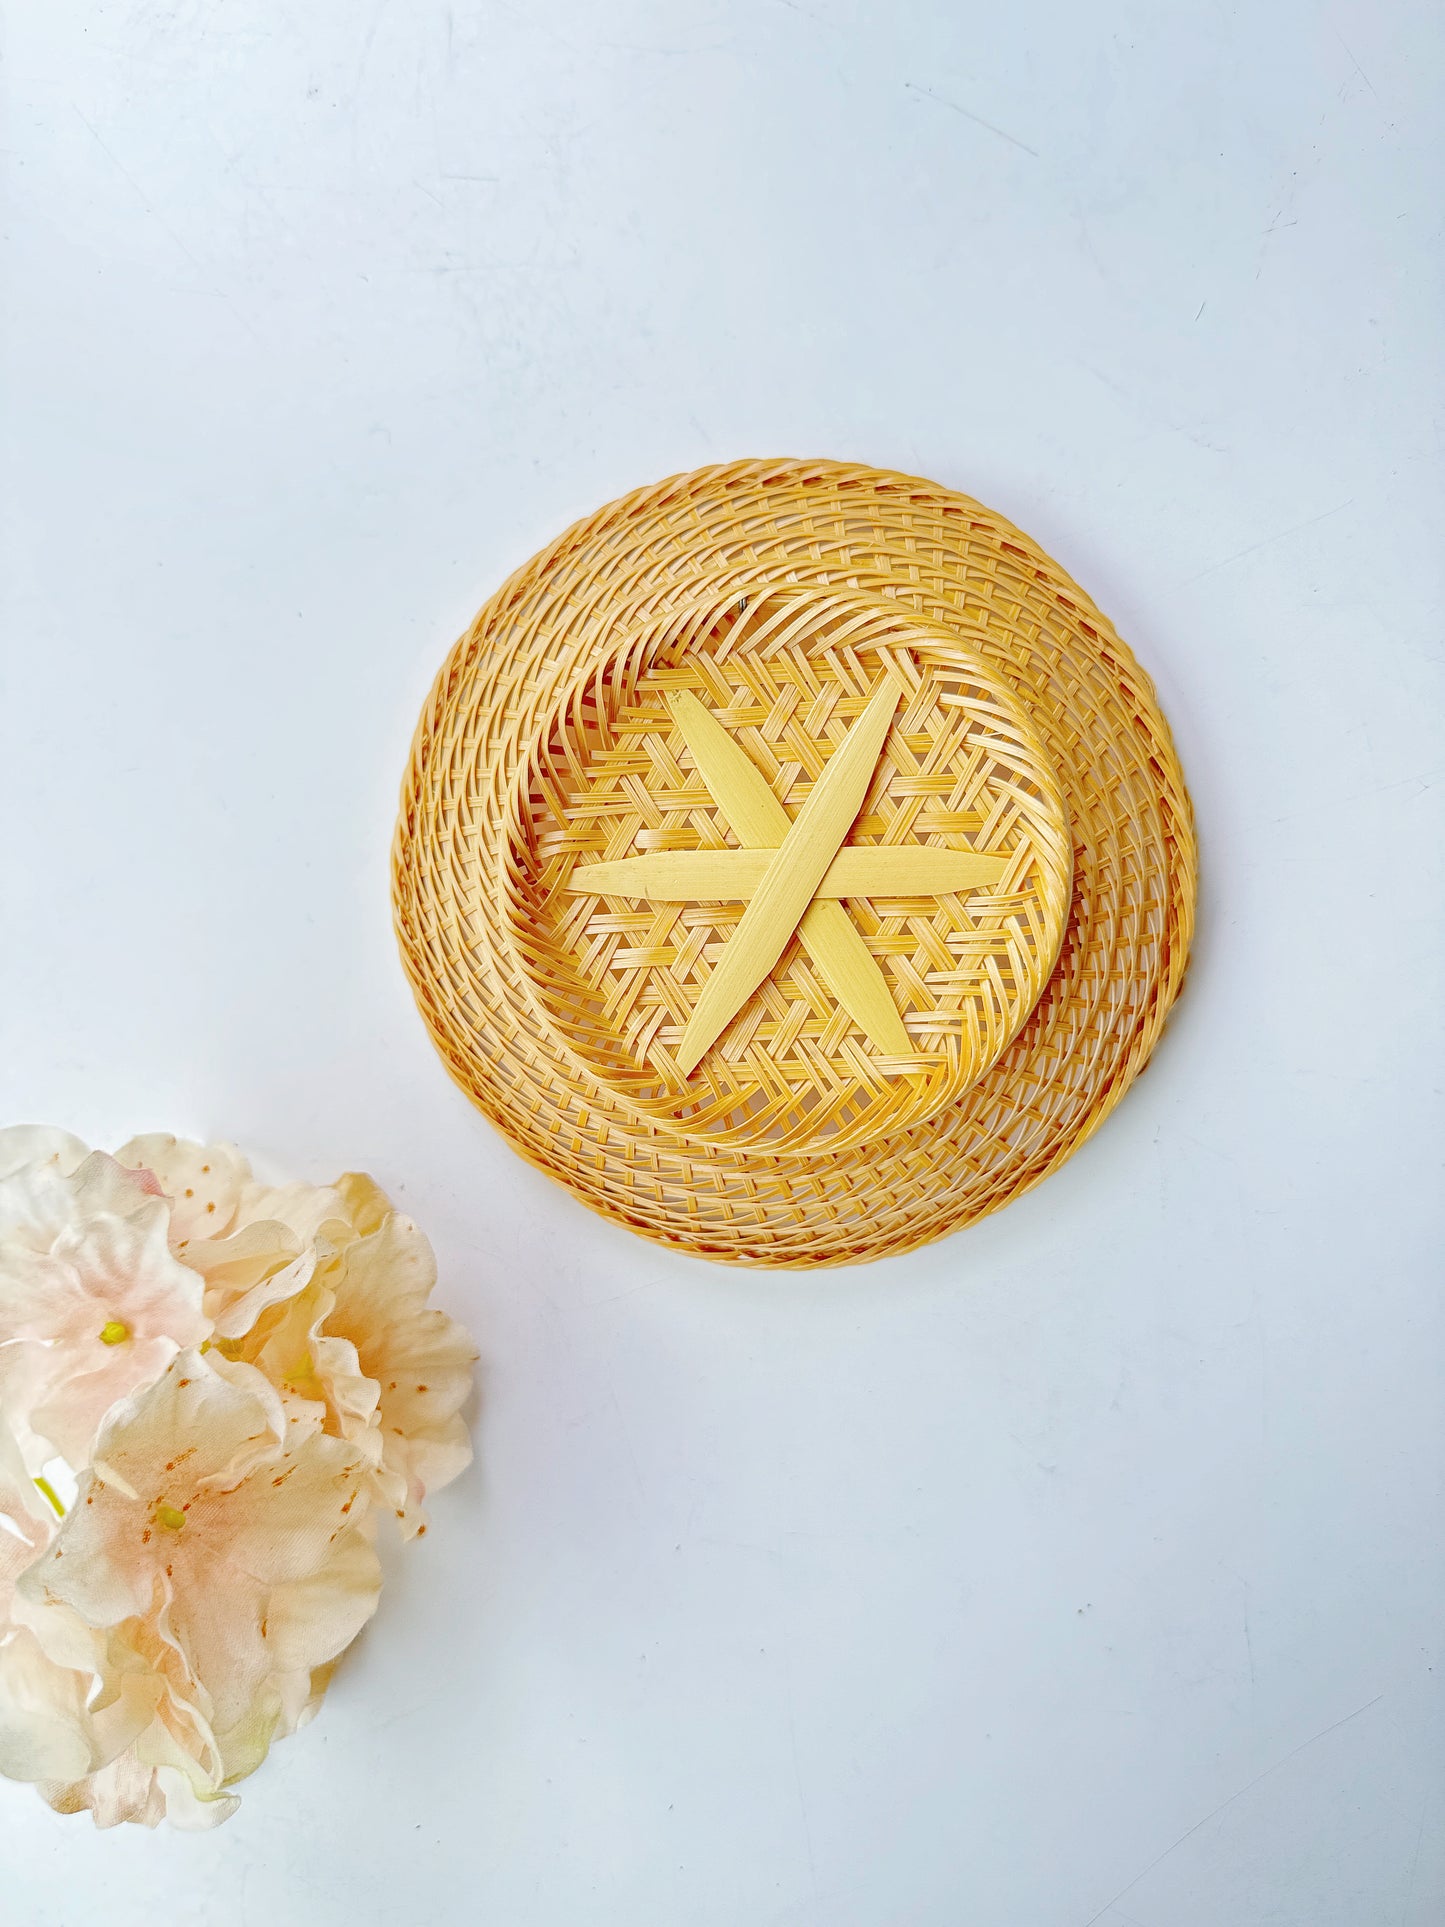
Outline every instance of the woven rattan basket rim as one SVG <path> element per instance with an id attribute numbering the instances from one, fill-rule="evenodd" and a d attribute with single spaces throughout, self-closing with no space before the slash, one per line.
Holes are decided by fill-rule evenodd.
<path id="1" fill-rule="evenodd" d="M 978 504 L 916 479 L 836 463 L 729 464 L 636 492 L 574 527 L 508 580 L 446 662 L 418 728 L 395 852 L 397 927 L 418 1000 L 451 1073 L 527 1155 L 611 1217 L 679 1247 L 750 1264 L 836 1263 L 908 1248 L 998 1206 L 1052 1170 L 1107 1116 L 1148 1054 L 1181 982 L 1193 915 L 1195 856 L 1187 793 L 1148 679 L 1086 596 L 1026 537 Z M 840 581 L 887 594 L 944 623 L 1003 669 L 1055 741 L 1119 766 L 1067 772 L 1085 803 L 1074 903 L 1063 955 L 1038 1007 L 989 1077 L 992 1087 L 948 1135 L 905 1134 L 870 1157 L 868 1200 L 844 1193 L 857 1161 L 678 1157 L 611 1111 L 603 1094 L 574 1095 L 518 1016 L 522 1002 L 489 933 L 486 904 L 466 866 L 476 847 L 472 823 L 520 752 L 519 735 L 555 694 L 557 638 L 540 630 L 538 611 L 565 607 L 579 650 L 620 599 L 661 614 L 689 582 L 722 588 L 777 566 L 801 581 Z M 842 523 L 868 531 L 841 539 Z"/>

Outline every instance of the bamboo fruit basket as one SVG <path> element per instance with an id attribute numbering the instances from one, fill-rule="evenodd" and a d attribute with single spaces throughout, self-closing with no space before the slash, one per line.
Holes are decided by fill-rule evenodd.
<path id="1" fill-rule="evenodd" d="M 524 1155 L 605 1216 L 674 1248 L 738 1264 L 810 1268 L 900 1253 L 970 1222 L 1038 1182 L 1097 1128 L 1146 1061 L 1182 981 L 1192 928 L 1197 867 L 1189 797 L 1152 685 L 1106 619 L 1036 544 L 976 502 L 915 478 L 831 462 L 750 461 L 700 470 L 633 493 L 578 524 L 514 575 L 487 603 L 445 662 L 417 728 L 393 853 L 394 916 L 404 963 L 432 1038 L 453 1077 Z"/>

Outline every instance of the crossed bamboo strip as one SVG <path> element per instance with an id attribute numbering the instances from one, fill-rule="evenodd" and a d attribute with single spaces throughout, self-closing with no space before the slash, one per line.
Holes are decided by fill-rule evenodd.
<path id="1" fill-rule="evenodd" d="M 574 891 L 621 895 L 654 901 L 743 900 L 749 906 L 699 998 L 674 1056 L 680 1072 L 686 1077 L 780 958 L 795 930 L 841 1004 L 875 1045 L 891 1057 L 913 1049 L 878 965 L 838 900 L 845 897 L 916 896 L 997 883 L 1007 866 L 1003 858 L 917 846 L 844 850 L 842 846 L 871 781 L 902 692 L 885 680 L 831 759 L 796 820 L 791 820 L 763 778 L 715 718 L 690 690 L 672 692 L 668 706 L 716 803 L 746 847 L 736 852 L 664 852 L 578 867 L 568 885 Z"/>

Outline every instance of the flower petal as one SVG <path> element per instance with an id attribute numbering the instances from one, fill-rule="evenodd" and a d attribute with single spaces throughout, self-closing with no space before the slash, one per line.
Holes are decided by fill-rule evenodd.
<path id="1" fill-rule="evenodd" d="M 158 1585 L 166 1527 L 157 1523 L 162 1506 L 183 1516 L 192 1501 L 183 1496 L 240 1484 L 257 1459 L 277 1450 L 286 1427 L 278 1398 L 261 1375 L 246 1368 L 217 1369 L 197 1352 L 181 1352 L 158 1381 L 123 1402 L 111 1413 L 96 1442 L 93 1466 L 81 1479 L 75 1502 L 49 1552 L 23 1575 L 19 1589 L 38 1604 L 54 1602 L 69 1606 L 93 1627 L 109 1626 L 149 1611 Z"/>
<path id="2" fill-rule="evenodd" d="M 223 1236 L 232 1226 L 242 1188 L 250 1180 L 249 1164 L 234 1147 L 223 1143 L 205 1145 L 166 1134 L 147 1134 L 131 1138 L 115 1155 L 120 1165 L 151 1171 L 172 1203 L 172 1242 Z"/>
<path id="3" fill-rule="evenodd" d="M 69 1782 L 59 1777 L 39 1788 L 48 1803 L 59 1813 L 68 1814 L 90 1811 L 97 1828 L 109 1828 L 128 1820 L 154 1829 L 165 1816 L 165 1799 L 152 1768 L 139 1763 L 128 1753 L 96 1772 Z"/>
<path id="4" fill-rule="evenodd" d="M 97 1421 L 111 1405 L 155 1379 L 179 1344 L 197 1343 L 208 1329 L 202 1306 L 202 1280 L 171 1256 L 166 1239 L 165 1200 L 147 1199 L 130 1218 L 103 1212 L 61 1232 L 43 1254 L 8 1243 L 0 1244 L 0 1391 L 17 1434 L 37 1433 L 76 1467 L 86 1464 Z"/>
<path id="5" fill-rule="evenodd" d="M 273 1666 L 279 1673 L 310 1673 L 336 1658 L 352 1642 L 376 1610 L 383 1575 L 375 1549 L 364 1531 L 353 1527 L 336 1542 L 324 1563 L 302 1578 L 273 1587 L 268 1605 L 267 1635 Z"/>
<path id="6" fill-rule="evenodd" d="M 73 1171 L 66 1171 L 56 1158 L 20 1167 L 0 1180 L 0 1240 L 38 1252 L 50 1251 L 57 1237 L 82 1230 L 90 1219 L 101 1212 L 128 1219 L 157 1197 L 134 1172 L 128 1171 L 102 1151 L 87 1155 Z M 169 1214 L 159 1205 L 162 1221 Z"/>
<path id="7" fill-rule="evenodd" d="M 65 1176 L 74 1170 L 88 1154 L 88 1147 L 72 1134 L 52 1127 L 28 1125 L 17 1125 L 0 1128 L 0 1179 L 8 1177 L 23 1167 L 54 1161 Z"/>
<path id="8" fill-rule="evenodd" d="M 0 1773 L 17 1780 L 34 1781 L 72 1777 L 87 1772 L 93 1762 L 85 1717 L 86 1676 L 59 1667 L 45 1654 L 28 1628 L 14 1628 L 0 1638 Z"/>

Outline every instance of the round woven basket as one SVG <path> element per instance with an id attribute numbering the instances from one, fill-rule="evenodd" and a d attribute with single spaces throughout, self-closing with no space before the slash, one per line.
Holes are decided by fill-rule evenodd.
<path id="1" fill-rule="evenodd" d="M 624 497 L 573 528 L 503 585 L 448 657 L 417 728 L 393 855 L 394 907 L 402 955 L 423 1015 L 452 1076 L 525 1155 L 607 1216 L 674 1247 L 742 1264 L 815 1267 L 899 1253 L 977 1218 L 1040 1180 L 1099 1125 L 1146 1060 L 1182 980 L 1193 921 L 1196 855 L 1185 783 L 1149 680 L 1088 598 L 1027 537 L 975 502 L 914 478 L 835 463 L 748 462 L 700 470 Z"/>

